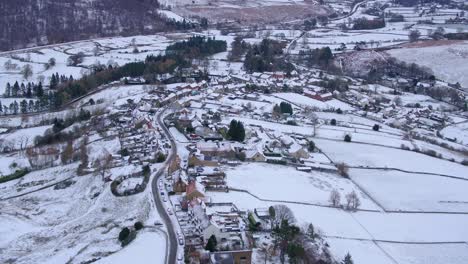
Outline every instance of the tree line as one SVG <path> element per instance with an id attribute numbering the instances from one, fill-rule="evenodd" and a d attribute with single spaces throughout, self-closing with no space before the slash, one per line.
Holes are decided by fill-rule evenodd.
<path id="1" fill-rule="evenodd" d="M 8 98 L 9 97 L 24 97 L 26 98 L 39 97 L 43 96 L 44 92 L 43 86 L 42 85 L 42 81 L 37 84 L 33 82 L 29 82 L 26 84 L 22 83 L 20 84 L 16 81 L 12 86 L 8 81 L 5 88 L 4 97 Z"/>

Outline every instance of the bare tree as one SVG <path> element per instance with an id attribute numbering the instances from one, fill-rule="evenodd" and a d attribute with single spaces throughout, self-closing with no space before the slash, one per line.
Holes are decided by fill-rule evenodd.
<path id="1" fill-rule="evenodd" d="M 102 157 L 95 161 L 94 166 L 96 170 L 101 176 L 101 177 L 104 181 L 107 172 L 110 170 L 111 162 L 112 164 L 112 155 L 109 154 L 109 153 L 105 153 Z"/>
<path id="2" fill-rule="evenodd" d="M 411 30 L 408 35 L 408 37 L 410 42 L 414 42 L 418 40 L 420 38 L 421 34 L 419 30 Z"/>
<path id="3" fill-rule="evenodd" d="M 340 164 L 339 162 L 336 166 L 339 174 L 344 177 L 349 177 L 348 170 L 349 172 L 349 169 L 346 163 L 342 162 Z"/>
<path id="4" fill-rule="evenodd" d="M 11 60 L 7 60 L 4 64 L 4 66 L 5 70 L 9 71 L 14 70 L 16 70 L 18 66 L 18 65 L 14 63 L 13 64 Z"/>
<path id="5" fill-rule="evenodd" d="M 274 249 L 271 245 L 267 245 L 263 244 L 259 247 L 259 252 L 263 258 L 265 264 L 272 259 L 271 258 L 271 257 L 273 253 Z"/>
<path id="6" fill-rule="evenodd" d="M 96 44 L 94 48 L 93 49 L 93 54 L 94 56 L 98 56 L 100 52 L 100 49 L 98 45 Z"/>
<path id="7" fill-rule="evenodd" d="M 340 206 L 341 196 L 339 192 L 335 189 L 333 189 L 330 194 L 329 201 L 332 205 L 334 207 L 338 207 Z"/>
<path id="8" fill-rule="evenodd" d="M 347 207 L 348 210 L 356 210 L 361 204 L 360 200 L 356 192 L 353 189 L 353 191 L 349 193 L 346 195 Z"/>
<path id="9" fill-rule="evenodd" d="M 394 101 L 397 106 L 401 106 L 402 104 L 402 100 L 400 96 L 396 96 L 398 97 L 395 97 Z"/>
<path id="10" fill-rule="evenodd" d="M 73 141 L 68 141 L 66 146 L 62 152 L 61 154 L 61 158 L 62 164 L 66 164 L 70 162 L 73 158 Z"/>
<path id="11" fill-rule="evenodd" d="M 317 115 L 313 112 L 311 112 L 308 116 L 308 117 L 311 121 L 311 122 L 313 125 L 314 130 L 313 132 L 313 136 L 317 135 L 316 134 L 316 127 L 318 123 L 319 119 Z"/>
<path id="12" fill-rule="evenodd" d="M 276 225 L 277 225 L 281 224 L 283 220 L 287 220 L 290 224 L 295 222 L 295 218 L 293 213 L 291 209 L 285 205 L 276 205 L 274 206 L 275 212 L 275 217 L 273 220 L 275 224 Z"/>
<path id="13" fill-rule="evenodd" d="M 26 80 L 30 78 L 33 74 L 33 72 L 32 68 L 30 64 L 26 64 L 23 68 L 21 72 L 22 75 Z"/>

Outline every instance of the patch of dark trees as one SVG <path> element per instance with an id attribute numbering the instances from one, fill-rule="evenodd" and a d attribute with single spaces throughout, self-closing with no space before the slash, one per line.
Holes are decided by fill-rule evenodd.
<path id="1" fill-rule="evenodd" d="M 246 48 L 246 53 L 244 63 L 244 69 L 249 72 L 262 72 L 283 71 L 289 73 L 294 70 L 294 66 L 290 63 L 285 60 L 283 54 L 283 48 L 285 48 L 285 43 L 274 40 L 268 39 L 263 39 L 259 44 L 249 45 Z"/>
<path id="2" fill-rule="evenodd" d="M 59 43 L 99 37 L 116 36 L 130 36 L 140 34 L 152 34 L 158 32 L 182 29 L 193 29 L 195 25 L 186 21 L 177 22 L 161 16 L 157 11 L 159 4 L 157 0 L 102 0 L 98 1 L 76 0 L 1 0 L 0 6 L 0 50 L 8 50 L 22 48 L 32 45 L 41 45 Z M 207 25 L 207 21 L 203 24 Z"/>

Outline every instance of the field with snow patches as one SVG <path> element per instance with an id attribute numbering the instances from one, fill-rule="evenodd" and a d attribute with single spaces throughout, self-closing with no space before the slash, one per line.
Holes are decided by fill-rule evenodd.
<path id="1" fill-rule="evenodd" d="M 295 168 L 278 165 L 255 163 L 251 163 L 226 171 L 227 177 L 227 182 L 230 187 L 248 190 L 251 193 L 263 199 L 310 203 L 324 205 L 329 205 L 329 197 L 331 190 L 336 189 L 343 197 L 354 189 L 357 192 L 362 202 L 362 209 L 367 209 L 378 210 L 378 208 L 350 181 L 340 176 L 328 173 L 314 171 L 309 173 L 297 171 Z M 244 183 L 248 181 L 248 186 Z"/>

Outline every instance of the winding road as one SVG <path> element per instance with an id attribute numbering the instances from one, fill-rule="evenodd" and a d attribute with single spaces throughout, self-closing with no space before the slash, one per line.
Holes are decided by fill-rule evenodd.
<path id="1" fill-rule="evenodd" d="M 166 263 L 170 264 L 177 263 L 176 259 L 177 255 L 178 248 L 178 244 L 173 223 L 170 216 L 168 214 L 165 207 L 158 188 L 158 180 L 163 178 L 167 167 L 173 161 L 176 156 L 177 150 L 176 144 L 169 131 L 162 120 L 163 113 L 164 113 L 166 109 L 165 107 L 162 111 L 157 114 L 156 118 L 159 125 L 162 128 L 163 132 L 170 141 L 171 143 L 171 147 L 170 152 L 166 161 L 163 167 L 157 171 L 153 178 L 151 185 L 153 196 L 157 210 L 167 228 L 168 241 L 168 252 L 166 252 Z"/>

